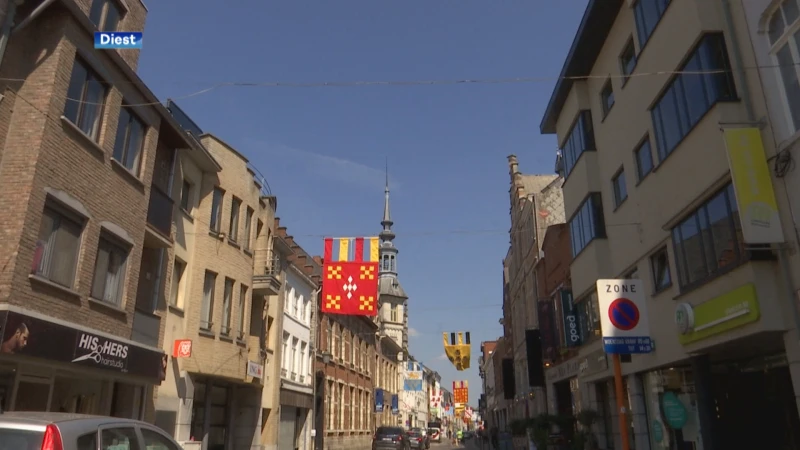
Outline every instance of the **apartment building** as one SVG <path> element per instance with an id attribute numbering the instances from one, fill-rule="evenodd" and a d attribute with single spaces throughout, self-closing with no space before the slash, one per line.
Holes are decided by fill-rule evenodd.
<path id="1" fill-rule="evenodd" d="M 517 157 L 511 154 L 508 158 L 510 181 L 510 258 L 508 262 L 509 290 L 511 312 L 514 317 L 513 347 L 515 378 L 515 392 L 519 401 L 515 405 L 514 414 L 516 418 L 530 417 L 542 412 L 543 404 L 537 404 L 534 392 L 542 388 L 529 385 L 526 330 L 538 329 L 536 315 L 534 266 L 539 257 L 539 252 L 544 231 L 549 224 L 564 222 L 563 201 L 561 190 L 562 179 L 557 175 L 528 175 L 520 172 Z"/>
<path id="2" fill-rule="evenodd" d="M 310 448 L 312 444 L 312 430 L 314 426 L 312 411 L 314 407 L 313 395 L 314 381 L 312 372 L 314 345 L 313 334 L 317 332 L 315 324 L 317 320 L 316 306 L 320 283 L 321 265 L 300 246 L 288 232 L 286 227 L 280 226 L 277 230 L 277 236 L 292 253 L 286 257 L 288 263 L 285 270 L 285 281 L 283 293 L 283 312 L 280 324 L 281 335 L 280 378 L 279 400 L 280 412 L 277 441 L 277 448 L 291 450 L 299 448 Z"/>
<path id="3" fill-rule="evenodd" d="M 646 287 L 650 330 L 656 349 L 622 364 L 633 447 L 658 449 L 664 442 L 710 448 L 769 448 L 796 445 L 800 424 L 789 361 L 797 361 L 793 335 L 796 273 L 787 276 L 785 266 L 796 267 L 796 254 L 789 257 L 787 249 L 796 247 L 796 233 L 780 233 L 794 228 L 783 183 L 771 182 L 764 158 L 776 155 L 775 140 L 762 138 L 772 133 L 758 72 L 741 69 L 756 64 L 743 2 L 682 0 L 591 0 L 540 125 L 542 133 L 556 135 L 561 152 L 559 164 L 564 176 L 563 196 L 570 229 L 572 253 L 569 276 L 577 310 L 587 310 L 579 359 L 602 349 L 595 282 L 599 278 L 639 277 Z M 608 369 L 589 375 L 577 374 L 581 404 L 601 411 L 615 399 Z M 767 200 L 757 217 L 751 200 L 755 189 Z M 617 424 L 612 424 L 606 446 L 620 448 Z M 796 4 L 788 4 L 789 18 Z"/>
<path id="4" fill-rule="evenodd" d="M 0 280 L 0 325 L 4 331 L 0 356 L 0 405 L 4 410 L 65 411 L 153 419 L 152 393 L 165 377 L 167 357 L 159 345 L 165 328 L 164 271 L 151 264 L 152 257 L 171 258 L 170 201 L 165 194 L 171 187 L 175 153 L 192 148 L 192 143 L 135 73 L 139 51 L 93 51 L 93 32 L 98 29 L 142 30 L 147 9 L 140 2 L 131 0 L 112 20 L 112 7 L 101 1 L 66 1 L 5 3 L 2 9 L 11 32 L 0 39 L 0 179 L 3 213 L 0 219 L 0 253 L 3 259 Z M 147 445 L 159 445 L 159 436 L 146 436 Z"/>
<path id="5" fill-rule="evenodd" d="M 439 417 L 438 408 L 433 406 L 433 400 L 438 398 L 441 385 L 441 375 L 436 371 L 423 365 L 423 372 L 425 396 L 423 400 L 423 407 L 426 411 L 427 417 L 426 421 L 431 422 L 435 420 Z M 423 426 L 427 428 L 427 425 Z"/>
<path id="6" fill-rule="evenodd" d="M 218 137 L 202 131 L 171 101 L 168 108 L 195 143 L 196 150 L 179 154 L 172 196 L 175 200 L 174 258 L 168 262 L 171 274 L 164 347 L 173 357 L 167 369 L 167 379 L 159 390 L 156 401 L 158 412 L 157 423 L 187 446 L 203 444 L 204 448 L 248 449 L 260 444 L 261 424 L 270 414 L 271 405 L 262 403 L 264 385 L 274 383 L 265 376 L 274 360 L 269 358 L 267 337 L 274 332 L 268 328 L 272 320 L 266 307 L 276 288 L 258 285 L 255 275 L 261 272 L 256 261 L 263 261 L 263 253 L 270 251 L 271 230 L 277 205 L 244 156 Z"/>
<path id="7" fill-rule="evenodd" d="M 390 370 L 386 365 L 383 357 L 375 348 L 384 340 L 375 321 L 365 316 L 349 316 L 323 313 L 317 308 L 319 320 L 317 324 L 319 330 L 315 362 L 316 404 L 315 428 L 316 432 L 315 449 L 336 449 L 369 448 L 377 419 L 383 415 L 384 399 L 389 399 L 392 391 L 382 389 L 385 385 L 384 378 Z"/>
<path id="8" fill-rule="evenodd" d="M 428 384 L 426 373 L 430 371 L 421 363 L 413 358 L 413 356 L 409 356 L 406 361 L 402 364 L 403 381 L 403 385 L 399 393 L 399 403 L 400 417 L 405 427 L 412 428 L 418 427 L 421 428 L 427 427 L 429 408 L 429 401 Z M 414 383 L 416 376 L 421 376 L 421 384 Z"/>

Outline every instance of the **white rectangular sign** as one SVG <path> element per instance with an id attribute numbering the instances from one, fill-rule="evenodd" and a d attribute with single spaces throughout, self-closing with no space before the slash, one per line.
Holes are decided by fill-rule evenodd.
<path id="1" fill-rule="evenodd" d="M 648 353 L 652 351 L 646 301 L 642 280 L 636 279 L 599 279 L 596 284 L 603 340 L 606 353 L 628 354 L 639 353 Z"/>

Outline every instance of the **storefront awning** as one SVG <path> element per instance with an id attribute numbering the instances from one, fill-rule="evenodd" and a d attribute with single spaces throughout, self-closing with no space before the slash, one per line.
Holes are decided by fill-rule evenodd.
<path id="1" fill-rule="evenodd" d="M 313 405 L 313 399 L 312 395 L 286 389 L 281 387 L 280 392 L 280 406 L 289 406 L 297 408 L 312 409 Z"/>
<path id="2" fill-rule="evenodd" d="M 0 314 L 0 331 L 2 338 L 0 353 L 23 355 L 58 362 L 74 364 L 84 367 L 94 368 L 149 378 L 158 383 L 165 378 L 167 355 L 161 350 L 141 345 L 125 339 L 112 337 L 104 333 L 53 319 L 49 319 L 32 312 L 19 312 L 11 310 L 2 310 Z"/>

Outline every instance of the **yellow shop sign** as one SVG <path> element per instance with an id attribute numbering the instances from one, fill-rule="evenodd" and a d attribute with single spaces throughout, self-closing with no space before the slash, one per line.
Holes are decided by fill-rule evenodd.
<path id="1" fill-rule="evenodd" d="M 759 320 L 760 312 L 755 285 L 751 283 L 742 286 L 694 307 L 687 303 L 681 303 L 676 306 L 675 319 L 679 334 L 679 340 L 682 345 L 687 345 Z"/>

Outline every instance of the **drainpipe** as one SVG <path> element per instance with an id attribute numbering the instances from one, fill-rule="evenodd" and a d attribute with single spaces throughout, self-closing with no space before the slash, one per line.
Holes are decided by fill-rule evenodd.
<path id="1" fill-rule="evenodd" d="M 7 43 L 10 35 L 13 22 L 15 18 L 17 6 L 17 0 L 0 0 L 0 23 L 2 24 L 2 28 L 0 28 L 0 65 L 1 67 L 4 54 L 7 47 Z"/>
<path id="2" fill-rule="evenodd" d="M 27 26 L 47 9 L 51 5 L 57 0 L 45 0 L 42 4 L 37 7 L 24 19 L 13 29 L 13 34 L 18 32 Z M 12 0 L 17 2 L 18 5 L 22 4 L 25 0 Z"/>

